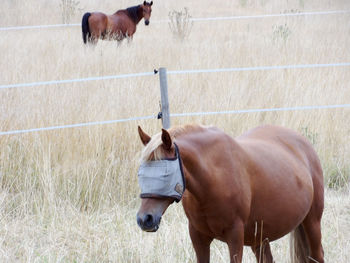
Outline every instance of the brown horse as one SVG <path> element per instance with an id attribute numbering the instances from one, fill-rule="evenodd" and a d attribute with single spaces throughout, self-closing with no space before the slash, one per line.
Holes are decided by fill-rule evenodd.
<path id="1" fill-rule="evenodd" d="M 324 203 L 323 174 L 319 159 L 311 144 L 303 137 L 292 130 L 275 126 L 264 126 L 256 128 L 234 139 L 217 128 L 191 125 L 162 131 L 151 138 L 139 126 L 139 133 L 142 143 L 146 146 L 142 154 L 142 163 L 139 170 L 142 203 L 137 215 L 137 223 L 144 231 L 156 231 L 160 223 L 160 218 L 170 204 L 181 199 L 189 222 L 189 232 L 197 257 L 197 262 L 210 262 L 210 245 L 213 239 L 218 239 L 228 244 L 231 262 L 242 262 L 243 245 L 250 246 L 258 262 L 273 262 L 269 243 L 291 232 L 293 237 L 292 262 L 325 262 L 321 240 L 321 220 Z"/>
<path id="2" fill-rule="evenodd" d="M 90 42 L 95 45 L 99 39 L 115 40 L 120 41 L 127 37 L 130 40 L 135 32 L 137 25 L 143 17 L 145 21 L 145 25 L 149 25 L 149 22 L 152 10 L 151 8 L 153 1 L 149 3 L 145 1 L 141 5 L 130 7 L 126 9 L 120 10 L 111 15 L 107 15 L 101 12 L 85 13 L 82 19 L 82 34 L 84 43 Z"/>

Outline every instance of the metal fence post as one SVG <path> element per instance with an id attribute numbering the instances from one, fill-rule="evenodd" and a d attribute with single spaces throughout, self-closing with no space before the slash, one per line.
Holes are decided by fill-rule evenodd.
<path id="1" fill-rule="evenodd" d="M 160 89 L 161 93 L 161 110 L 162 116 L 161 114 L 162 121 L 162 125 L 164 129 L 169 129 L 170 127 L 170 113 L 169 109 L 168 92 L 167 79 L 167 75 L 166 68 L 159 68 Z"/>

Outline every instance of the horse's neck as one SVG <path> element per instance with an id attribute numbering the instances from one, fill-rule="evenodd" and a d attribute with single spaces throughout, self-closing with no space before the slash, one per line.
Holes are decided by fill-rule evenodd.
<path id="1" fill-rule="evenodd" d="M 239 163 L 242 162 L 241 152 L 242 150 L 235 140 L 231 140 L 228 141 L 220 139 L 217 143 L 215 139 L 213 139 L 205 144 L 201 145 L 197 142 L 179 138 L 177 143 L 178 143 L 180 151 L 180 155 L 182 159 L 185 172 L 185 178 L 187 182 L 187 189 L 198 201 L 207 199 L 213 197 L 210 195 L 217 193 L 216 188 L 229 183 L 236 183 L 234 182 L 240 178 L 229 177 L 227 175 L 228 171 L 232 173 L 241 173 Z M 203 134 L 203 140 L 207 139 L 206 138 L 207 134 Z"/>
<path id="2" fill-rule="evenodd" d="M 207 188 L 210 184 L 206 177 L 207 172 L 200 162 L 201 161 L 197 158 L 198 152 L 182 142 L 179 142 L 180 154 L 183 164 L 185 176 L 187 192 L 188 190 L 192 195 L 196 196 L 196 199 L 201 199 L 203 193 L 198 189 L 203 188 Z"/>
<path id="3" fill-rule="evenodd" d="M 140 5 L 136 6 L 130 7 L 126 9 L 126 12 L 131 19 L 132 19 L 135 24 L 138 24 L 143 17 L 142 14 L 142 12 L 140 12 L 141 8 L 140 10 Z"/>

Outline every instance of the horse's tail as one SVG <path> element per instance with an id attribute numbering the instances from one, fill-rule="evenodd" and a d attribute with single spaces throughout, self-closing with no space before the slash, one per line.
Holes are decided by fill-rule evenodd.
<path id="1" fill-rule="evenodd" d="M 86 44 L 89 39 L 91 36 L 91 32 L 90 32 L 88 20 L 91 15 L 91 13 L 87 12 L 89 13 L 85 13 L 82 19 L 82 35 L 84 43 Z"/>
<path id="2" fill-rule="evenodd" d="M 294 263 L 308 263 L 309 261 L 310 250 L 309 247 L 304 229 L 302 225 L 299 225 L 290 235 L 290 250 L 291 262 Z"/>

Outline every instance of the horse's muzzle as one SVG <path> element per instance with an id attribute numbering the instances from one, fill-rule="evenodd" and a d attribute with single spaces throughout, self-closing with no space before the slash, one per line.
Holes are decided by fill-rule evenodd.
<path id="1" fill-rule="evenodd" d="M 145 20 L 145 25 L 148 26 L 150 22 L 148 21 L 150 20 Z"/>
<path id="2" fill-rule="evenodd" d="M 158 230 L 161 219 L 161 217 L 157 217 L 150 214 L 144 214 L 142 215 L 137 215 L 137 223 L 142 230 L 148 232 L 155 232 Z"/>

